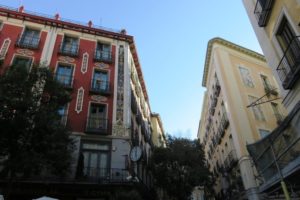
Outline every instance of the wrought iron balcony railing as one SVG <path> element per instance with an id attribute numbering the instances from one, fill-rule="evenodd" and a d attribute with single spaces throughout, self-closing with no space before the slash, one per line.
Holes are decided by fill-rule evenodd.
<path id="1" fill-rule="evenodd" d="M 135 97 L 133 93 L 133 91 L 131 91 L 131 109 L 134 114 L 137 114 L 137 108 L 138 110 L 137 106 L 137 102 Z"/>
<path id="2" fill-rule="evenodd" d="M 224 161 L 224 165 L 226 170 L 229 171 L 235 166 L 236 163 L 237 165 L 238 158 L 237 160 L 236 150 L 231 150 L 226 157 Z"/>
<path id="3" fill-rule="evenodd" d="M 54 77 L 54 79 L 66 88 L 73 88 L 73 76 L 72 76 L 68 74 L 55 74 Z"/>
<path id="4" fill-rule="evenodd" d="M 79 55 L 79 46 L 78 44 L 74 44 L 68 45 L 63 43 L 65 42 L 62 42 L 59 48 L 59 49 L 58 53 L 65 56 L 78 57 Z"/>
<path id="5" fill-rule="evenodd" d="M 88 117 L 86 128 L 86 132 L 90 133 L 101 134 L 107 134 L 108 132 L 108 119 L 99 117 L 90 117 L 92 116 Z"/>
<path id="6" fill-rule="evenodd" d="M 113 63 L 112 62 L 112 55 L 111 51 L 104 51 L 96 50 L 94 56 L 94 61 L 99 62 Z"/>
<path id="7" fill-rule="evenodd" d="M 284 52 L 283 56 L 278 65 L 277 70 L 280 80 L 281 78 L 282 84 L 284 89 L 292 89 L 293 86 L 299 78 L 300 72 L 300 36 L 295 36 L 291 41 Z"/>
<path id="8" fill-rule="evenodd" d="M 109 95 L 110 93 L 110 86 L 109 81 L 104 81 L 97 79 L 92 79 L 91 84 L 90 92 L 93 93 L 101 94 L 105 95 Z"/>
<path id="9" fill-rule="evenodd" d="M 15 44 L 15 46 L 19 47 L 20 48 L 31 49 L 35 50 L 33 49 L 37 49 L 39 48 L 40 38 L 39 36 L 30 36 L 23 35 L 19 36 Z"/>
<path id="10" fill-rule="evenodd" d="M 257 0 L 256 3 L 254 11 L 254 15 L 255 14 L 258 21 L 258 25 L 261 27 L 263 27 L 267 25 L 270 14 L 271 13 L 274 1 L 275 0 Z"/>

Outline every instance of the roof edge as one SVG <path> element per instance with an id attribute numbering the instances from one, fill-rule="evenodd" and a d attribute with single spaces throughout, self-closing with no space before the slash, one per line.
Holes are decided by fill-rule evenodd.
<path id="1" fill-rule="evenodd" d="M 205 87 L 206 87 L 207 82 L 207 78 L 209 69 L 209 65 L 211 57 L 212 49 L 214 44 L 220 44 L 224 46 L 243 53 L 260 60 L 266 62 L 264 55 L 249 49 L 236 44 L 224 39 L 219 37 L 215 37 L 208 41 L 206 55 L 205 59 L 203 75 L 202 82 L 202 86 Z"/>

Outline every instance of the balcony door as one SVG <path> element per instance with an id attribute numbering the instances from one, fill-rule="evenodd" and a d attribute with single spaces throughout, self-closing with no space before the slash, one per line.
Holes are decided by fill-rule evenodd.
<path id="1" fill-rule="evenodd" d="M 298 38 L 296 38 L 296 35 L 291 26 L 285 17 L 284 16 L 277 32 L 277 38 L 280 45 L 285 55 L 286 60 L 288 63 L 290 68 L 292 68 L 296 67 L 295 64 L 298 60 L 299 63 L 300 55 L 300 51 L 299 53 L 300 46 L 300 42 Z"/>
<path id="2" fill-rule="evenodd" d="M 83 171 L 85 177 L 94 178 L 108 178 L 109 174 L 109 145 L 105 144 L 100 144 L 84 143 L 82 148 L 83 162 L 84 166 Z"/>
<path id="3" fill-rule="evenodd" d="M 72 81 L 73 67 L 68 65 L 63 65 L 59 64 L 56 70 L 56 75 L 55 73 L 56 80 L 60 83 L 65 86 L 70 86 L 72 85 Z"/>
<path id="4" fill-rule="evenodd" d="M 107 91 L 108 89 L 108 76 L 107 72 L 99 71 L 95 70 L 97 71 L 94 71 L 93 80 L 92 86 L 94 90 L 99 91 Z"/>
<path id="5" fill-rule="evenodd" d="M 89 121 L 89 128 L 96 130 L 106 130 L 107 128 L 107 116 L 106 118 L 107 112 L 106 105 L 98 104 L 91 104 L 90 110 Z"/>

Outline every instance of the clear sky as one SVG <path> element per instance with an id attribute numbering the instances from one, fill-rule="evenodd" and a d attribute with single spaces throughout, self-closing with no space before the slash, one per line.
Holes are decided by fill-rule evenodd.
<path id="1" fill-rule="evenodd" d="M 165 131 L 169 134 L 182 137 L 196 138 L 200 118 L 203 95 L 205 89 L 201 86 L 207 43 L 213 37 L 220 37 L 255 51 L 261 52 L 260 48 L 241 0 L 0 0 L 2 5 L 13 7 L 19 7 L 22 3 L 26 10 L 52 15 L 59 13 L 62 18 L 85 22 L 92 20 L 94 24 L 118 30 L 125 28 L 128 34 L 134 36 L 149 96 L 152 112 L 160 113 Z"/>

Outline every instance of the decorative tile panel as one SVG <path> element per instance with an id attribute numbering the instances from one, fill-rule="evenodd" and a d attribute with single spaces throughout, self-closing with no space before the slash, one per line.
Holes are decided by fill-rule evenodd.
<path id="1" fill-rule="evenodd" d="M 84 91 L 83 87 L 81 87 L 78 89 L 77 96 L 75 111 L 79 114 L 82 110 L 83 102 L 84 95 Z"/>
<path id="2" fill-rule="evenodd" d="M 118 61 L 118 67 L 117 86 L 117 99 L 116 118 L 116 122 L 118 125 L 122 125 L 123 124 L 124 102 L 124 48 L 122 45 L 119 48 Z"/>
<path id="3" fill-rule="evenodd" d="M 88 63 L 89 55 L 86 51 L 83 55 L 82 62 L 81 71 L 84 75 L 86 73 L 88 68 Z"/>
<path id="4" fill-rule="evenodd" d="M 8 38 L 6 39 L 5 39 L 0 50 L 0 58 L 4 58 L 8 50 L 9 46 L 11 42 L 12 41 Z"/>

